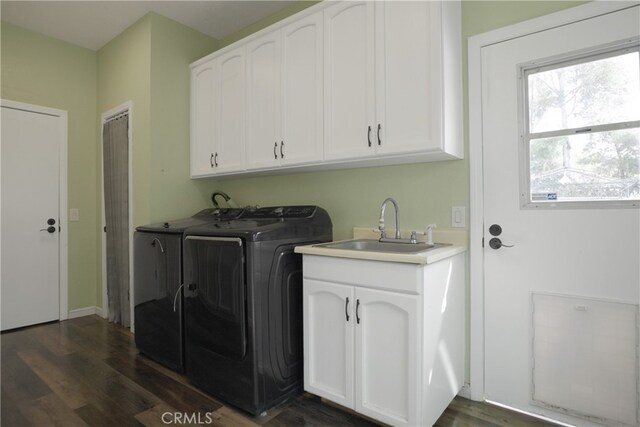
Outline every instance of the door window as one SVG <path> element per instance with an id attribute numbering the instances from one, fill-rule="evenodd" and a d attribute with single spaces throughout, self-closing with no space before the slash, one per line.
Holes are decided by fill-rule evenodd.
<path id="1" fill-rule="evenodd" d="M 637 206 L 640 194 L 640 58 L 637 46 L 570 59 L 556 60 L 542 65 L 538 62 L 522 67 L 523 97 L 523 143 L 521 153 L 524 174 L 521 183 L 521 201 L 524 208 L 556 207 Z"/>

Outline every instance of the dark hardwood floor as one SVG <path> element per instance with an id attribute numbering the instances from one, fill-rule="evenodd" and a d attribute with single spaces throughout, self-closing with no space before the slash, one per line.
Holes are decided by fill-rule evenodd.
<path id="1" fill-rule="evenodd" d="M 142 355 L 137 354 L 133 338 L 129 330 L 109 323 L 97 316 L 90 316 L 71 320 L 40 325 L 7 332 L 1 335 L 1 423 L 2 427 L 53 426 L 165 426 L 164 421 L 176 421 L 175 425 L 249 426 L 376 426 L 372 422 L 323 402 L 315 396 L 304 394 L 272 410 L 265 417 L 250 417 L 200 392 L 183 376 L 165 368 Z M 436 426 L 539 426 L 548 424 L 494 406 L 456 398 L 437 422 Z M 191 424 L 185 424 L 183 419 L 173 419 L 172 413 L 200 414 L 200 418 L 190 418 Z"/>

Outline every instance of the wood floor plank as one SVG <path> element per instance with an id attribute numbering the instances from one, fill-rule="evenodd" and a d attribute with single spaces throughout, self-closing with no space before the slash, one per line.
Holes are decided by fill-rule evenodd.
<path id="1" fill-rule="evenodd" d="M 70 408 L 75 409 L 88 404 L 87 397 L 91 392 L 85 386 L 73 380 L 46 357 L 43 355 L 41 350 L 34 349 L 21 351 L 17 354 Z"/>
<path id="2" fill-rule="evenodd" d="M 51 352 L 56 355 L 67 355 L 80 350 L 79 346 L 72 340 L 66 332 L 66 328 L 62 326 L 64 322 L 55 322 L 53 323 L 45 324 L 40 327 L 32 328 L 28 331 L 33 338 L 35 340 L 41 345 L 47 348 Z"/>
<path id="3" fill-rule="evenodd" d="M 110 357 L 104 361 L 122 374 L 135 382 L 142 387 L 150 391 L 164 401 L 179 411 L 188 412 L 197 412 L 201 413 L 212 412 L 223 406 L 218 402 L 191 388 L 184 385 L 177 381 L 162 374 L 136 358 L 130 359 L 119 357 Z"/>
<path id="4" fill-rule="evenodd" d="M 0 392 L 0 425 L 5 426 L 15 426 L 28 427 L 32 425 L 28 419 L 23 415 L 19 407 L 14 400 L 11 392 L 4 390 L 4 384 Z"/>
<path id="5" fill-rule="evenodd" d="M 61 398 L 54 394 L 51 394 L 36 400 L 38 404 L 44 411 L 55 426 L 68 427 L 84 427 L 89 426 L 70 408 L 69 408 Z"/>
<path id="6" fill-rule="evenodd" d="M 167 413 L 172 414 L 177 412 L 174 408 L 170 406 L 165 403 L 161 403 L 147 410 L 136 415 L 135 418 L 143 425 L 147 427 L 155 427 L 164 426 L 168 425 L 163 421 L 163 415 Z M 168 420 L 170 418 L 164 418 Z"/>
<path id="7" fill-rule="evenodd" d="M 89 404 L 75 410 L 76 414 L 84 420 L 88 424 L 93 427 L 111 427 L 115 426 L 124 427 L 138 427 L 143 425 L 133 416 L 123 414 L 117 411 L 102 410 L 93 404 Z"/>
<path id="8" fill-rule="evenodd" d="M 518 412 L 512 411 L 493 405 L 485 403 L 481 404 L 467 399 L 457 398 L 450 404 L 449 408 L 456 411 L 460 414 L 468 415 L 476 419 L 479 424 L 482 421 L 489 422 L 495 425 L 502 426 L 525 427 L 551 427 L 555 425 L 542 420 L 527 416 Z"/>
<path id="9" fill-rule="evenodd" d="M 280 414 L 263 425 L 269 427 L 283 427 L 300 425 L 315 426 L 333 426 L 337 427 L 356 426 L 366 427 L 379 425 L 332 406 L 323 404 L 319 398 L 306 394 L 302 396 L 290 402 Z"/>
<path id="10" fill-rule="evenodd" d="M 137 353 L 133 336 L 126 328 L 111 324 L 95 315 L 56 323 L 45 324 L 3 333 L 0 349 L 2 360 L 0 421 L 3 427 L 80 426 L 86 425 L 112 427 L 166 426 L 161 417 L 164 413 L 181 414 L 194 421 L 193 414 L 201 413 L 199 420 L 206 421 L 209 414 L 213 426 L 250 427 L 262 426 L 275 427 L 307 426 L 320 427 L 339 427 L 344 426 L 371 427 L 379 424 L 306 393 L 268 411 L 267 415 L 256 417 L 225 405 L 194 387 L 186 376 L 176 373 Z M 449 406 L 435 425 L 441 427 L 535 427 L 552 425 L 536 419 L 485 403 L 474 402 L 458 397 Z"/>
<path id="11" fill-rule="evenodd" d="M 211 413 L 211 422 L 209 425 L 216 427 L 224 427 L 228 426 L 243 427 L 258 427 L 259 425 L 253 421 L 244 414 L 227 407 L 223 407 Z"/>
<path id="12" fill-rule="evenodd" d="M 0 380 L 2 386 L 3 392 L 8 394 L 16 401 L 37 399 L 38 398 L 52 393 L 52 389 L 16 354 L 8 351 L 3 348 L 2 355 L 2 366 Z"/>

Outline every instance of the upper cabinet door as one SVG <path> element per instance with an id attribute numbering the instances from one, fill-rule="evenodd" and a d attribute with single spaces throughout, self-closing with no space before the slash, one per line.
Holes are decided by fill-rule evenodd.
<path id="1" fill-rule="evenodd" d="M 281 115 L 280 110 L 280 83 L 281 79 L 280 50 L 280 31 L 275 31 L 257 39 L 246 47 L 247 61 L 247 128 L 246 143 L 247 169 L 278 166 L 280 162 L 280 145 L 281 141 L 280 132 Z"/>
<path id="2" fill-rule="evenodd" d="M 324 45 L 325 129 L 325 160 L 343 160 L 370 156 L 375 154 L 374 141 L 375 137 L 374 50 L 374 2 L 341 2 L 326 8 L 324 12 Z"/>
<path id="3" fill-rule="evenodd" d="M 322 37 L 323 13 L 320 11 L 287 26 L 282 29 L 282 113 L 281 164 L 298 164 L 316 162 L 323 160 L 323 77 L 323 42 Z"/>
<path id="4" fill-rule="evenodd" d="M 440 94 L 432 92 L 434 73 L 441 64 L 437 55 L 439 50 L 432 51 L 431 45 L 434 32 L 430 16 L 437 2 L 417 1 L 375 2 L 376 12 L 376 141 L 378 154 L 386 154 L 436 150 L 440 148 L 442 140 L 433 140 L 431 130 L 433 126 L 439 126 L 438 122 L 432 122 L 434 112 L 431 107 L 433 102 L 438 103 Z"/>
<path id="5" fill-rule="evenodd" d="M 217 82 L 217 64 L 215 59 L 193 68 L 191 72 L 191 124 L 190 147 L 191 151 L 190 158 L 191 177 L 205 176 L 214 173 L 214 165 L 213 161 L 215 151 L 214 147 L 215 133 L 214 121 L 216 105 L 214 101 L 215 86 Z"/>
<path id="6" fill-rule="evenodd" d="M 244 169 L 245 106 L 245 69 L 244 46 L 225 53 L 217 58 L 218 70 L 218 83 L 216 97 L 217 104 L 216 119 L 213 124 L 217 130 L 214 157 L 215 173 L 239 171 Z"/>

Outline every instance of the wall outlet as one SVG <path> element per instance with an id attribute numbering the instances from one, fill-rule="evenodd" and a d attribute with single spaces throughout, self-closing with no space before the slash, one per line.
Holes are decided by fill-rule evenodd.
<path id="1" fill-rule="evenodd" d="M 452 209 L 452 217 L 451 226 L 454 228 L 462 228 L 466 227 L 466 220 L 465 207 L 458 207 L 454 206 Z"/>
<path id="2" fill-rule="evenodd" d="M 69 221 L 79 221 L 79 209 L 75 208 L 71 208 L 69 211 Z"/>

